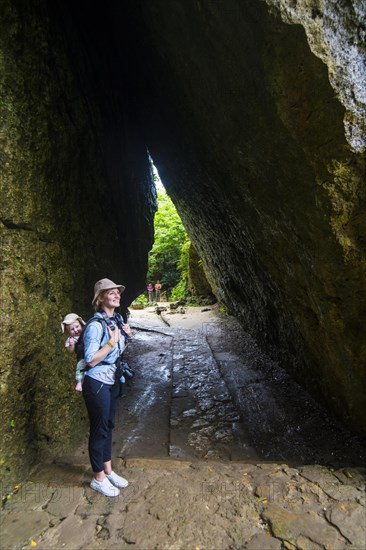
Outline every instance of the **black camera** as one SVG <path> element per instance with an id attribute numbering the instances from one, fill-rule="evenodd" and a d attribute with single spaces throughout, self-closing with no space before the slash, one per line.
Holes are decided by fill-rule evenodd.
<path id="1" fill-rule="evenodd" d="M 125 378 L 127 381 L 127 379 L 131 379 L 134 377 L 135 373 L 129 366 L 126 362 L 122 362 L 122 374 Z"/>

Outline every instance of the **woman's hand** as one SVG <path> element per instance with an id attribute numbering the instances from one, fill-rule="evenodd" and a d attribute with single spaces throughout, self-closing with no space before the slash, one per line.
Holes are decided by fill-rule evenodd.
<path id="1" fill-rule="evenodd" d="M 107 357 L 107 356 L 116 345 L 117 345 L 121 338 L 120 330 L 116 326 L 115 330 L 111 330 L 109 326 L 108 328 L 109 336 L 109 341 L 104 344 L 93 356 L 93 360 L 87 364 L 91 367 L 96 366 L 100 362 Z"/>
<path id="2" fill-rule="evenodd" d="M 127 324 L 122 323 L 122 327 L 127 336 L 130 338 L 132 337 L 132 332 L 130 326 Z"/>
<path id="3" fill-rule="evenodd" d="M 110 341 L 113 345 L 118 344 L 119 340 L 120 342 L 121 335 L 120 331 L 117 326 L 116 326 L 114 330 L 110 330 L 112 329 L 109 327 L 108 328 L 110 339 Z"/>

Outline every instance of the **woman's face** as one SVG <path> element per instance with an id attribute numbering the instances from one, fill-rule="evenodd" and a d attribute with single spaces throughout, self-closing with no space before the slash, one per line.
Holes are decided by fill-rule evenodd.
<path id="1" fill-rule="evenodd" d="M 72 336 L 79 336 L 82 330 L 82 327 L 80 322 L 79 321 L 75 321 L 75 322 L 69 325 L 67 325 L 67 329 L 71 337 Z"/>
<path id="2" fill-rule="evenodd" d="M 115 308 L 119 307 L 120 303 L 120 294 L 118 290 L 119 289 L 112 289 L 107 291 L 102 295 L 101 302 L 102 307 L 111 308 Z"/>

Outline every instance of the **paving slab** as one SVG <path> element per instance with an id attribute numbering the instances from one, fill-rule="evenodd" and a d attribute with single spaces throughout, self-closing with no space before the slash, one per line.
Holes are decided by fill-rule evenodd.
<path id="1" fill-rule="evenodd" d="M 1 550 L 7 550 L 11 549 L 16 550 L 20 549 L 29 544 L 31 540 L 38 538 L 40 534 L 47 530 L 49 526 L 51 518 L 47 512 L 41 511 L 28 510 L 28 511 L 13 512 L 10 514 L 6 514 L 1 524 Z"/>
<path id="2" fill-rule="evenodd" d="M 244 550 L 281 550 L 282 546 L 281 541 L 272 537 L 268 534 L 259 533 L 253 536 L 250 541 L 245 544 Z"/>
<path id="3" fill-rule="evenodd" d="M 84 545 L 88 545 L 91 550 L 95 547 L 95 540 L 97 533 L 96 522 L 95 517 L 86 517 L 84 518 L 77 515 L 70 515 L 56 527 L 50 527 L 43 536 L 37 539 L 37 549 L 43 550 L 47 550 L 51 548 L 62 548 L 68 550 L 75 550 L 80 548 Z"/>
<path id="4" fill-rule="evenodd" d="M 263 510 L 262 517 L 269 523 L 271 531 L 275 537 L 288 542 L 299 548 L 305 547 L 300 541 L 308 541 L 306 546 L 316 545 L 322 545 L 326 548 L 335 548 L 340 549 L 345 548 L 348 541 L 340 535 L 337 529 L 331 526 L 323 519 L 313 512 L 309 512 L 306 514 L 294 514 L 274 504 L 270 504 Z"/>
<path id="5" fill-rule="evenodd" d="M 63 519 L 69 515 L 74 513 L 79 504 L 82 500 L 84 496 L 84 489 L 85 488 L 73 485 L 63 486 L 58 487 L 45 507 L 45 509 L 48 513 L 61 519 Z"/>
<path id="6" fill-rule="evenodd" d="M 153 468 L 165 470 L 172 470 L 185 468 L 189 468 L 193 465 L 191 461 L 177 460 L 170 458 L 163 458 L 155 459 L 143 458 L 135 457 L 137 458 L 129 457 L 124 462 L 126 468 Z"/>
<path id="7" fill-rule="evenodd" d="M 30 480 L 34 483 L 46 483 L 57 486 L 75 484 L 82 484 L 84 480 L 84 473 L 90 468 L 90 464 L 88 463 L 76 465 L 68 464 L 40 464 L 34 469 L 30 475 Z"/>
<path id="8" fill-rule="evenodd" d="M 326 510 L 326 517 L 331 524 L 337 527 L 342 534 L 352 545 L 357 547 L 361 543 L 366 549 L 366 512 L 365 507 L 355 502 L 349 501 L 335 502 Z"/>

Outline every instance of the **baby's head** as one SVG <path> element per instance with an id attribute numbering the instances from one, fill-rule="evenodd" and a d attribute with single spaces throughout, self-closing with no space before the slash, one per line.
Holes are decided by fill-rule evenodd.
<path id="1" fill-rule="evenodd" d="M 78 336 L 81 334 L 82 328 L 80 321 L 75 321 L 74 323 L 67 325 L 66 324 L 66 329 L 70 336 Z"/>
<path id="2" fill-rule="evenodd" d="M 79 336 L 85 323 L 81 317 L 74 313 L 71 313 L 66 315 L 61 324 L 61 329 L 63 333 L 66 331 L 69 335 L 74 337 Z"/>

